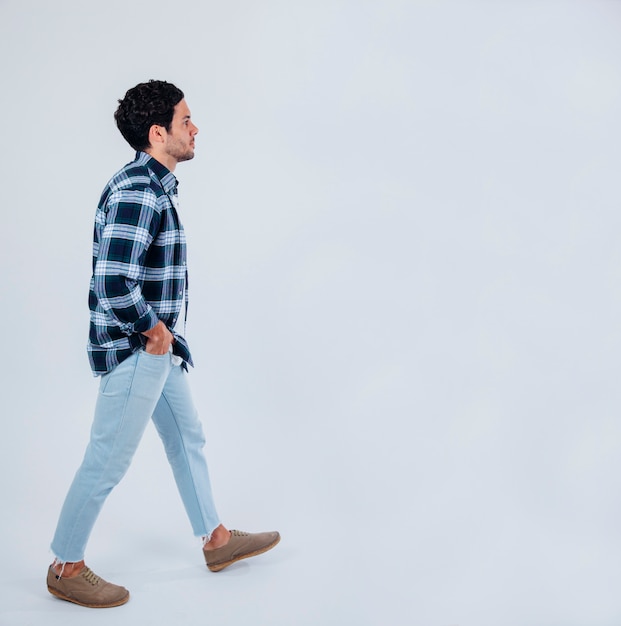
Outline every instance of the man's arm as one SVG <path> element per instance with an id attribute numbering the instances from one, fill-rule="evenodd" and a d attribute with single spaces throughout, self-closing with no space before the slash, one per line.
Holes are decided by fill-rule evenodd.
<path id="1" fill-rule="evenodd" d="M 94 291 L 99 303 L 109 316 L 116 320 L 122 332 L 128 335 L 141 333 L 148 337 L 147 350 L 158 355 L 164 347 L 169 348 L 171 335 L 144 297 L 139 283 L 148 248 L 156 237 L 160 226 L 160 214 L 157 208 L 157 197 L 150 188 L 119 190 L 106 200 L 105 224 L 98 225 L 98 238 L 94 271 Z"/>

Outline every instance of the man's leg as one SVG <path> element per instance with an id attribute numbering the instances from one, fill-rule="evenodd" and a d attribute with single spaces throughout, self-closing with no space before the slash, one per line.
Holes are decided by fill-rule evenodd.
<path id="1" fill-rule="evenodd" d="M 99 513 L 107 496 L 126 473 L 147 424 L 154 410 L 172 366 L 170 355 L 152 355 L 140 350 L 124 361 L 108 374 L 102 377 L 90 439 L 82 464 L 78 470 L 65 500 L 51 548 L 56 558 L 54 572 L 69 579 L 74 574 L 80 574 L 86 544 Z M 64 598 L 84 604 L 72 598 Z"/>
<path id="2" fill-rule="evenodd" d="M 215 529 L 221 525 L 213 499 L 207 464 L 203 451 L 205 440 L 201 423 L 198 418 L 192 399 L 186 373 L 180 366 L 174 366 L 166 382 L 152 417 L 154 423 L 162 441 L 181 497 L 195 536 L 210 538 Z"/>
<path id="3" fill-rule="evenodd" d="M 195 535 L 204 537 L 204 554 L 207 565 L 211 571 L 219 571 L 239 560 L 260 554 L 274 547 L 281 539 L 277 532 L 251 534 L 235 530 L 229 532 L 219 521 L 213 500 L 206 460 L 203 451 L 205 441 L 202 427 L 192 400 L 186 373 L 181 367 L 174 367 L 167 381 L 153 416 L 153 420 L 163 442 L 182 499 Z"/>

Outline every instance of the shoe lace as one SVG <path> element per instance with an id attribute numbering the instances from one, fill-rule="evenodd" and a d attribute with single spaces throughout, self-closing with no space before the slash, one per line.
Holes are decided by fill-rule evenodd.
<path id="1" fill-rule="evenodd" d="M 249 536 L 250 533 L 238 530 L 234 530 L 234 529 L 230 531 L 232 536 L 242 537 Z"/>
<path id="2" fill-rule="evenodd" d="M 101 578 L 94 573 L 89 567 L 85 567 L 82 573 L 83 578 L 92 585 L 94 586 L 101 582 Z"/>

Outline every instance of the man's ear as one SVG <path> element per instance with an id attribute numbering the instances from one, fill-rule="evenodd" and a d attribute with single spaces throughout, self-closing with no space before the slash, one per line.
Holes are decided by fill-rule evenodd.
<path id="1" fill-rule="evenodd" d="M 150 127 L 149 132 L 149 142 L 151 146 L 158 144 L 164 143 L 165 139 L 166 131 L 164 127 L 155 124 Z"/>

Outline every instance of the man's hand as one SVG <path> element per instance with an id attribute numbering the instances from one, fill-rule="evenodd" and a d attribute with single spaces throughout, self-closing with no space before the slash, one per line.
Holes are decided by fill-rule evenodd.
<path id="1" fill-rule="evenodd" d="M 149 330 L 141 333 L 147 337 L 147 341 L 145 349 L 147 353 L 158 355 L 163 355 L 167 353 L 174 340 L 174 337 L 162 321 L 159 321 L 154 327 Z"/>

